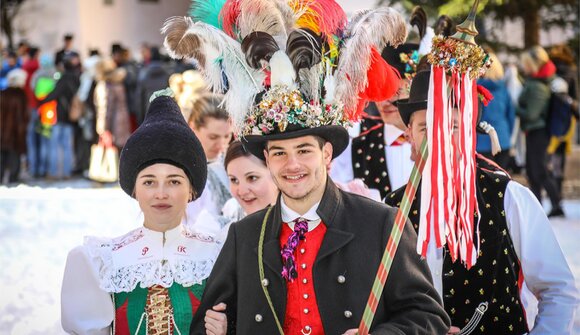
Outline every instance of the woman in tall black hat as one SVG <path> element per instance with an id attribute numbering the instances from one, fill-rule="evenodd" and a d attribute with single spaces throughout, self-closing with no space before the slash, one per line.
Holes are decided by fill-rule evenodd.
<path id="1" fill-rule="evenodd" d="M 206 282 L 220 249 L 220 245 L 213 236 L 199 231 L 193 231 L 182 224 L 187 204 L 199 197 L 205 185 L 207 174 L 207 163 L 201 144 L 185 121 L 175 101 L 170 96 L 160 96 L 153 100 L 143 123 L 128 140 L 121 153 L 119 172 L 119 183 L 124 192 L 138 201 L 143 214 L 143 226 L 110 240 L 87 236 L 83 245 L 72 250 L 68 255 L 62 289 L 62 325 L 65 331 L 76 334 L 176 334 L 186 333 L 197 310 Z M 219 317 L 209 321 L 208 327 L 220 334 Z"/>

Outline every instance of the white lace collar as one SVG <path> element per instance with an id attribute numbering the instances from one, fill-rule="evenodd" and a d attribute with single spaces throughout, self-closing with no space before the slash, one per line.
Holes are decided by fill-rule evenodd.
<path id="1" fill-rule="evenodd" d="M 210 273 L 221 246 L 213 236 L 193 231 L 182 225 L 164 233 L 153 231 L 144 227 L 138 228 L 120 237 L 111 239 L 102 239 L 91 237 L 85 238 L 85 246 L 88 250 L 94 265 L 98 267 L 101 288 L 108 292 L 131 292 L 139 282 L 141 287 L 149 287 L 153 285 L 170 286 L 175 282 L 184 286 L 189 286 L 201 283 Z"/>

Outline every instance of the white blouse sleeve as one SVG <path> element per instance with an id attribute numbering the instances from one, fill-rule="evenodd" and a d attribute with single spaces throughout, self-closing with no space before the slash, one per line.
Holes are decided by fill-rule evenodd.
<path id="1" fill-rule="evenodd" d="M 110 334 L 111 326 L 114 319 L 114 307 L 110 294 L 100 289 L 97 270 L 91 264 L 91 262 L 84 247 L 80 246 L 72 250 L 68 255 L 64 275 L 61 293 L 61 323 L 63 328 L 67 333 L 74 334 Z"/>
<path id="2" fill-rule="evenodd" d="M 531 191 L 518 183 L 511 181 L 507 187 L 504 202 L 507 224 L 515 249 L 520 261 L 526 285 L 538 300 L 538 313 L 535 320 L 535 325 L 529 335 L 539 334 L 571 334 L 576 309 L 578 305 L 578 291 L 575 285 L 574 277 L 565 258 L 547 217 L 541 205 Z"/>

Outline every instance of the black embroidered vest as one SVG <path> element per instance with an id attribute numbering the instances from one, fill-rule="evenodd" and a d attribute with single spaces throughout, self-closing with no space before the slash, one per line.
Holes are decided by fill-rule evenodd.
<path id="1" fill-rule="evenodd" d="M 504 198 L 509 178 L 503 175 L 478 168 L 477 197 L 481 218 L 479 226 L 481 246 L 476 264 L 468 271 L 460 261 L 453 263 L 446 246 L 443 267 L 443 299 L 445 309 L 452 321 L 453 326 L 463 328 L 469 321 L 480 303 L 488 301 L 488 308 L 483 317 L 471 334 L 526 334 L 528 330 L 522 305 L 520 300 L 519 285 L 523 279 L 520 269 L 520 264 L 508 231 L 504 207 Z M 410 209 L 409 218 L 416 230 L 418 230 L 420 201 L 419 191 Z M 399 206 L 405 189 L 401 188 L 387 196 L 385 202 L 392 206 Z"/>
<path id="2" fill-rule="evenodd" d="M 369 188 L 373 188 L 379 190 L 382 200 L 391 190 L 390 180 L 388 174 L 385 152 L 385 143 L 383 131 L 384 127 L 379 127 L 366 134 L 353 139 L 352 142 L 352 151 L 351 153 L 354 178 L 360 178 Z M 361 123 L 361 134 L 380 123 L 374 120 L 364 119 Z"/>

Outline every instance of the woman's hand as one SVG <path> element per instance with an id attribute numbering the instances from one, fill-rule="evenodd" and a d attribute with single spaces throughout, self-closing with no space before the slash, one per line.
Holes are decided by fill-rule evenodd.
<path id="1" fill-rule="evenodd" d="M 207 310 L 204 320 L 205 321 L 206 335 L 225 335 L 227 330 L 227 317 L 225 313 L 226 307 L 226 303 L 220 303 L 217 305 L 213 306 L 212 310 Z"/>

